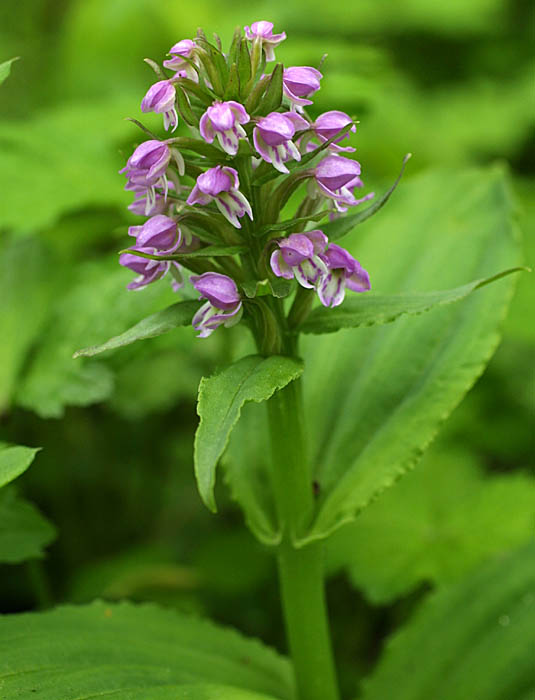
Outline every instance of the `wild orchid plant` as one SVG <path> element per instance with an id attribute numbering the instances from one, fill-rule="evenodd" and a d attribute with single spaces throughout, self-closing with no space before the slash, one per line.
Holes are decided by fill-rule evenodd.
<path id="1" fill-rule="evenodd" d="M 141 111 L 162 114 L 167 136 L 160 140 L 138 122 L 149 138 L 137 146 L 122 170 L 134 199 L 128 209 L 146 220 L 128 230 L 136 243 L 120 255 L 120 264 L 137 274 L 127 287 L 138 291 L 167 276 L 176 292 L 185 289 L 187 275 L 200 300 L 182 300 L 100 347 L 79 352 L 86 356 L 191 323 L 201 339 L 240 323 L 250 328 L 258 353 L 240 359 L 215 376 L 201 381 L 198 410 L 201 420 L 195 442 L 195 471 L 202 500 L 215 512 L 215 471 L 245 401 L 267 402 L 271 449 L 271 465 L 266 485 L 274 512 L 268 515 L 275 523 L 272 536 L 260 537 L 277 551 L 282 604 L 298 696 L 302 700 L 335 700 L 338 695 L 324 594 L 323 539 L 347 519 L 347 508 L 339 494 L 329 501 L 312 471 L 307 454 L 301 381 L 303 363 L 299 355 L 300 332 L 327 333 L 343 328 L 381 323 L 463 298 L 493 278 L 483 279 L 449 291 L 389 297 L 369 294 L 372 284 L 363 263 L 335 242 L 381 208 L 397 184 L 363 211 L 355 209 L 375 195 L 356 196 L 363 186 L 360 164 L 350 156 L 356 150 L 346 142 L 357 126 L 352 117 L 334 108 L 313 119 L 307 112 L 324 76 L 317 67 L 273 65 L 276 50 L 287 35 L 274 33 L 272 22 L 258 21 L 235 32 L 229 51 L 224 54 L 218 37 L 211 44 L 202 31 L 173 45 L 162 67 L 147 59 L 159 78 L 142 99 Z M 255 487 L 252 474 L 241 472 L 243 485 L 234 492 L 246 512 Z M 188 125 L 192 136 L 173 135 L 179 124 Z"/>

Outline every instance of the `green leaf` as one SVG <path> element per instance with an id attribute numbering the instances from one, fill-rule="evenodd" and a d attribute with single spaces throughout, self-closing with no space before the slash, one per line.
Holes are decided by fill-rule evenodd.
<path id="1" fill-rule="evenodd" d="M 0 85 L 5 81 L 10 74 L 12 64 L 16 61 L 20 59 L 20 57 L 16 57 L 11 59 L 0 64 Z"/>
<path id="2" fill-rule="evenodd" d="M 242 36 L 239 41 L 238 50 L 238 56 L 237 60 L 240 85 L 243 90 L 251 78 L 251 58 L 247 42 Z M 242 98 L 247 95 L 242 94 Z"/>
<path id="3" fill-rule="evenodd" d="M 239 82 L 238 68 L 236 63 L 232 63 L 230 67 L 228 83 L 227 82 L 223 96 L 225 100 L 238 100 L 239 98 L 240 80 Z"/>
<path id="4" fill-rule="evenodd" d="M 176 260 L 178 261 L 189 258 L 208 257 L 219 257 L 244 253 L 249 249 L 245 246 L 238 245 L 230 246 L 211 245 L 191 252 L 181 254 L 161 255 L 150 254 L 141 252 L 135 249 L 125 249 L 120 253 L 127 253 L 148 259 L 161 260 Z"/>
<path id="5" fill-rule="evenodd" d="M 148 699 L 227 700 L 266 700 L 266 696 L 283 700 L 293 700 L 295 696 L 288 662 L 255 640 L 246 639 L 233 630 L 219 628 L 209 622 L 181 615 L 170 609 L 160 609 L 153 605 L 109 604 L 99 602 L 86 606 L 65 606 L 49 612 L 11 615 L 0 618 L 0 680 L 3 700 L 28 697 L 37 690 L 41 700 L 77 700 L 110 694 L 119 700 Z"/>
<path id="6" fill-rule="evenodd" d="M 202 499 L 209 509 L 215 512 L 216 508 L 214 496 L 215 476 L 217 463 L 224 451 L 232 431 L 240 416 L 241 409 L 244 403 L 250 401 L 261 402 L 270 398 L 274 393 L 301 375 L 303 368 L 300 360 L 281 356 L 264 357 L 252 355 L 239 360 L 211 378 L 201 380 L 197 411 L 201 421 L 196 433 L 194 452 L 195 470 L 199 492 Z"/>
<path id="7" fill-rule="evenodd" d="M 229 488 L 232 496 L 242 507 L 247 525 L 257 539 L 264 545 L 273 546 L 280 543 L 282 535 L 273 499 L 269 474 L 270 460 L 269 429 L 265 407 L 259 404 L 249 403 L 243 407 L 241 417 L 233 432 L 227 449 L 221 461 L 225 475 L 225 481 Z"/>
<path id="8" fill-rule="evenodd" d="M 535 583 L 535 546 L 531 544 L 507 557 L 500 557 L 470 577 L 429 597 L 406 626 L 389 640 L 386 650 L 372 676 L 364 684 L 363 700 L 382 700 L 393 697 L 397 700 L 476 700 L 528 700 L 535 685 L 535 667 L 533 663 L 533 649 L 535 645 L 535 598 L 533 594 Z"/>
<path id="9" fill-rule="evenodd" d="M 131 278 L 131 273 L 117 265 L 112 257 L 98 262 L 85 262 L 73 267 L 70 271 L 73 279 L 68 290 L 54 300 L 53 308 L 47 325 L 42 328 L 39 341 L 24 374 L 18 383 L 15 399 L 17 404 L 35 411 L 43 417 L 60 417 L 65 405 L 88 405 L 108 398 L 114 389 L 113 373 L 107 364 L 93 360 L 83 360 L 73 361 L 72 355 L 77 349 L 92 344 L 97 344 L 120 333 L 138 320 L 172 303 L 177 299 L 166 279 L 138 293 L 129 292 L 125 287 Z"/>
<path id="10" fill-rule="evenodd" d="M 55 539 L 56 534 L 55 529 L 48 520 L 44 518 L 34 505 L 18 497 L 14 488 L 7 488 L 0 491 L 0 562 L 12 564 L 19 563 L 34 558 L 43 556 L 43 549 Z"/>
<path id="11" fill-rule="evenodd" d="M 288 220 L 267 225 L 258 230 L 259 231 L 254 233 L 259 237 L 272 232 L 288 231 L 294 229 L 295 226 L 313 221 L 319 221 L 329 215 L 330 209 L 303 217 L 299 217 Z"/>
<path id="12" fill-rule="evenodd" d="M 100 345 L 93 346 L 79 350 L 74 353 L 73 358 L 84 357 L 91 357 L 106 351 L 123 347 L 137 341 L 156 337 L 175 329 L 180 326 L 185 326 L 190 324 L 193 316 L 200 306 L 200 301 L 184 301 L 177 303 L 142 320 L 126 331 Z"/>
<path id="13" fill-rule="evenodd" d="M 130 148 L 120 151 L 118 145 L 127 143 L 132 136 L 132 128 L 122 117 L 132 109 L 131 97 L 106 100 L 76 103 L 70 102 L 53 109 L 40 111 L 32 120 L 0 122 L 2 137 L 2 167 L 0 171 L 0 189 L 2 196 L 0 223 L 3 227 L 26 231 L 34 229 L 40 230 L 54 223 L 62 212 L 78 210 L 97 204 L 101 206 L 126 206 L 130 198 L 123 190 L 117 172 L 128 158 Z M 32 163 L 31 207 L 26 206 L 28 197 L 27 166 L 29 157 Z M 73 144 L 76 144 L 76 157 L 73 152 Z"/>
<path id="14" fill-rule="evenodd" d="M 353 214 L 344 215 L 339 218 L 325 224 L 322 229 L 331 242 L 339 239 L 351 232 L 357 225 L 363 222 L 372 216 L 384 206 L 398 185 L 403 175 L 406 164 L 413 154 L 408 153 L 404 157 L 399 175 L 393 184 L 382 197 L 378 199 L 371 205 L 364 209 Z"/>
<path id="15" fill-rule="evenodd" d="M 328 567 L 331 571 L 345 569 L 354 585 L 364 592 L 373 604 L 384 604 L 409 593 L 424 582 L 439 584 L 455 583 L 485 560 L 528 542 L 533 536 L 533 506 L 535 502 L 535 481 L 524 474 L 488 476 L 469 452 L 442 449 L 432 449 L 416 469 L 362 512 L 357 521 L 338 530 L 328 541 Z"/>
<path id="16" fill-rule="evenodd" d="M 508 275 L 528 268 L 517 267 L 502 272 L 485 279 L 480 279 L 453 289 L 434 292 L 416 293 L 393 295 L 364 294 L 357 297 L 348 299 L 341 305 L 333 309 L 319 307 L 312 311 L 299 328 L 300 332 L 316 334 L 332 333 L 344 328 L 379 325 L 392 322 L 406 314 L 420 314 L 431 310 L 435 308 L 465 299 L 470 293 L 492 282 Z"/>
<path id="17" fill-rule="evenodd" d="M 44 325 L 51 312 L 51 306 L 58 288 L 58 276 L 50 273 L 56 263 L 54 256 L 37 238 L 16 239 L 6 236 L 0 244 L 0 296 L 2 303 L 0 310 L 0 396 L 0 413 L 9 408 L 16 385 L 31 348 L 42 331 Z"/>
<path id="18" fill-rule="evenodd" d="M 254 112 L 260 112 L 262 115 L 267 114 L 278 109 L 282 103 L 283 91 L 283 66 L 281 63 L 277 63 L 272 71 L 270 81 L 258 107 Z"/>
<path id="19" fill-rule="evenodd" d="M 303 353 L 307 368 L 306 397 L 310 421 L 311 451 L 315 475 L 320 487 L 317 516 L 310 530 L 300 543 L 325 536 L 352 519 L 371 501 L 413 467 L 436 434 L 439 427 L 478 378 L 497 345 L 500 325 L 514 288 L 510 278 L 486 287 L 459 304 L 450 304 L 425 315 L 398 320 L 394 325 L 340 331 L 336 338 L 328 336 L 305 338 Z M 518 235 L 512 223 L 512 206 L 504 177 L 498 169 L 427 174 L 409 182 L 383 216 L 375 219 L 360 238 L 358 250 L 352 250 L 369 272 L 375 289 L 384 294 L 412 293 L 438 286 L 454 288 L 468 278 L 483 279 L 502 267 L 519 265 Z"/>
<path id="20" fill-rule="evenodd" d="M 36 454 L 41 448 L 32 448 L 21 446 L 11 446 L 4 443 L 0 443 L 0 487 L 4 486 L 25 472 L 31 464 Z"/>

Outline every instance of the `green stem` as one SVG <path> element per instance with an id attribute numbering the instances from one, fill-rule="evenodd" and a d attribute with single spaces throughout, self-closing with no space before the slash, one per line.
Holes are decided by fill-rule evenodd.
<path id="1" fill-rule="evenodd" d="M 283 535 L 278 554 L 278 566 L 283 610 L 289 646 L 295 673 L 299 700 L 339 700 L 329 630 L 324 587 L 322 543 L 315 543 L 299 549 L 293 545 L 293 538 L 310 519 L 314 505 L 313 489 L 309 463 L 307 459 L 300 380 L 296 380 L 275 394 L 268 402 L 268 412 L 271 436 L 272 454 L 272 478 L 279 519 L 283 528 Z"/>

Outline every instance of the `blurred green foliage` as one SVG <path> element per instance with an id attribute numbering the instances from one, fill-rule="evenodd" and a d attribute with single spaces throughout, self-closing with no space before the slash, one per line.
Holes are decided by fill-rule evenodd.
<path id="1" fill-rule="evenodd" d="M 123 117 L 140 117 L 139 102 L 154 77 L 142 58 L 161 60 L 173 42 L 192 36 L 199 25 L 229 41 L 234 26 L 265 18 L 290 37 L 277 52 L 287 65 L 315 65 L 326 52 L 323 85 L 312 113 L 341 108 L 360 120 L 355 142 L 366 186 L 380 192 L 391 182 L 406 151 L 414 152 L 406 179 L 428 166 L 487 165 L 498 159 L 510 164 L 528 265 L 535 265 L 533 58 L 530 46 L 534 7 L 525 0 L 455 0 L 437 4 L 422 0 L 364 0 L 344 6 L 313 1 L 256 3 L 234 2 L 230 8 L 212 0 L 192 4 L 144 0 L 24 0 L 0 5 L 0 62 L 20 55 L 0 89 L 0 440 L 43 447 L 31 469 L 17 482 L 21 496 L 30 499 L 56 525 L 59 534 L 37 574 L 22 564 L 0 567 L 0 603 L 3 612 L 32 609 L 48 602 L 87 600 L 95 596 L 156 600 L 183 610 L 202 612 L 284 649 L 272 558 L 244 529 L 242 518 L 223 484 L 215 490 L 221 513 L 216 520 L 203 509 L 193 483 L 192 456 L 196 390 L 200 377 L 248 351 L 249 341 L 240 327 L 197 342 L 191 329 L 181 329 L 97 360 L 71 360 L 73 350 L 107 339 L 174 300 L 166 284 L 136 295 L 125 292 L 128 274 L 116 267 L 116 252 L 125 245 L 126 227 L 133 222 L 119 170 L 142 134 Z M 350 694 L 375 663 L 385 637 L 408 619 L 428 588 L 459 582 L 461 594 L 477 564 L 522 542 L 529 530 L 529 469 L 533 453 L 535 290 L 529 274 L 520 277 L 501 345 L 488 370 L 447 424 L 443 437 L 413 474 L 370 508 L 356 534 L 342 530 L 331 552 L 335 574 L 330 585 L 335 640 L 344 688 Z M 385 570 L 388 552 L 398 552 L 401 527 L 412 545 Z M 3 494 L 0 521 L 17 500 Z M 431 525 L 438 544 L 428 549 Z M 147 125 L 159 130 L 158 120 L 148 118 Z M 423 610 L 415 629 L 425 625 Z"/>

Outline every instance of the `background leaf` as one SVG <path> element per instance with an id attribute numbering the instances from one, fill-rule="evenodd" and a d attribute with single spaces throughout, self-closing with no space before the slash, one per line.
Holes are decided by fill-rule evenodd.
<path id="1" fill-rule="evenodd" d="M 412 591 L 423 582 L 439 585 L 456 582 L 478 565 L 498 554 L 503 554 L 529 540 L 534 534 L 535 481 L 527 475 L 519 474 L 486 476 L 475 458 L 467 452 L 448 450 L 443 445 L 431 450 L 413 472 L 404 477 L 394 489 L 390 489 L 361 513 L 356 521 L 338 530 L 328 541 L 328 567 L 331 571 L 344 568 L 355 586 L 364 592 L 373 604 L 385 604 Z"/>
<path id="2" fill-rule="evenodd" d="M 43 332 L 38 350 L 33 356 L 19 385 L 16 400 L 19 405 L 33 410 L 43 417 L 60 417 L 66 405 L 88 405 L 102 400 L 110 396 L 114 385 L 113 372 L 106 364 L 95 361 L 73 360 L 73 353 L 87 343 L 99 343 L 122 331 L 140 318 L 177 299 L 168 284 L 154 286 L 139 293 L 129 293 L 125 288 L 130 276 L 127 271 L 118 267 L 115 260 L 111 258 L 97 262 L 80 263 L 74 270 L 76 279 L 62 298 L 56 301 L 53 313 Z"/>
<path id="3" fill-rule="evenodd" d="M 0 63 L 0 85 L 5 81 L 10 74 L 12 64 L 20 58 L 16 57 L 2 63 Z"/>
<path id="4" fill-rule="evenodd" d="M 441 424 L 478 377 L 497 345 L 499 326 L 512 292 L 511 280 L 504 279 L 489 286 L 462 303 L 440 309 L 419 318 L 402 319 L 392 326 L 339 332 L 333 342 L 328 336 L 306 340 L 303 352 L 307 366 L 306 405 L 310 410 L 312 454 L 321 491 L 319 512 L 308 537 L 324 537 L 356 514 L 415 464 Z M 401 190 L 393 204 L 373 220 L 353 251 L 369 271 L 375 288 L 381 293 L 423 291 L 432 286 L 454 286 L 466 278 L 476 278 L 495 273 L 498 268 L 519 263 L 518 241 L 511 221 L 512 207 L 502 172 L 495 170 L 458 173 L 430 174 L 413 180 Z M 430 208 L 420 206 L 422 201 L 430 202 Z"/>
<path id="5" fill-rule="evenodd" d="M 209 684 L 228 685 L 227 697 L 233 687 L 286 700 L 294 698 L 289 665 L 286 661 L 256 641 L 246 639 L 234 631 L 218 628 L 213 624 L 149 605 L 113 604 L 96 603 L 83 607 L 64 607 L 45 613 L 0 617 L 0 677 L 3 699 L 19 698 L 38 689 L 43 700 L 73 700 L 97 694 L 112 694 L 125 700 L 142 689 L 145 697 L 173 698 L 176 687 Z M 247 693 L 235 696 L 247 698 Z"/>
<path id="6" fill-rule="evenodd" d="M 256 355 L 242 358 L 213 377 L 202 379 L 199 389 L 198 410 L 200 421 L 196 434 L 194 452 L 196 477 L 200 494 L 207 507 L 214 511 L 216 507 L 213 493 L 216 465 L 226 446 L 231 432 L 239 418 L 242 406 L 247 401 L 261 402 L 270 398 L 275 392 L 300 376 L 303 370 L 302 364 L 297 359 L 280 356 L 273 356 L 266 358 Z"/>
<path id="7" fill-rule="evenodd" d="M 31 464 L 36 454 L 40 448 L 31 448 L 22 446 L 8 445 L 0 442 L 0 487 L 10 482 L 22 474 Z"/>
<path id="8" fill-rule="evenodd" d="M 345 300 L 343 305 L 335 308 L 317 307 L 305 320 L 298 330 L 305 333 L 319 334 L 335 332 L 343 328 L 379 325 L 392 322 L 405 314 L 411 315 L 424 313 L 440 306 L 456 302 L 465 298 L 472 292 L 500 278 L 524 268 L 513 268 L 483 280 L 478 280 L 453 289 L 416 294 L 383 295 L 367 294 Z"/>
<path id="9" fill-rule="evenodd" d="M 120 335 L 114 337 L 100 345 L 77 350 L 74 354 L 74 358 L 83 357 L 91 357 L 102 352 L 119 348 L 140 340 L 156 337 L 168 332 L 178 327 L 190 324 L 193 316 L 200 306 L 200 302 L 194 301 L 185 301 L 177 303 L 142 320 Z"/>
<path id="10" fill-rule="evenodd" d="M 56 531 L 49 521 L 44 518 L 34 505 L 21 498 L 17 497 L 15 489 L 9 488 L 0 490 L 0 562 L 12 564 L 43 556 L 43 549 L 56 537 Z"/>
<path id="11" fill-rule="evenodd" d="M 384 655 L 373 675 L 364 685 L 363 700 L 382 700 L 392 696 L 398 700 L 452 700 L 483 698 L 487 700 L 525 700 L 530 697 L 535 685 L 535 671 L 532 652 L 535 641 L 535 569 L 533 565 L 535 546 L 531 544 L 507 557 L 500 557 L 461 583 L 444 589 L 428 598 L 409 623 L 389 641 Z"/>

